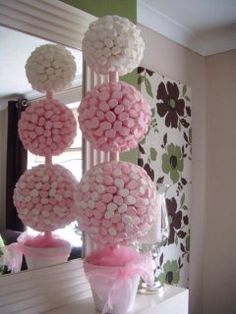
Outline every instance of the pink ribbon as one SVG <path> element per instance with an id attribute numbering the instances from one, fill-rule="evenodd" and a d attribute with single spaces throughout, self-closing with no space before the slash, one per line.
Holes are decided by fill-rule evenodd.
<path id="1" fill-rule="evenodd" d="M 13 243 L 7 246 L 6 246 L 2 249 L 3 253 L 3 254 L 0 259 L 0 265 L 2 266 L 6 266 L 8 267 L 8 271 L 11 271 L 11 273 L 15 273 L 20 271 L 21 269 L 22 262 L 23 258 L 23 253 L 20 245 L 18 244 L 20 243 Z"/>
<path id="2" fill-rule="evenodd" d="M 119 308 L 120 313 L 126 313 L 133 293 L 135 278 L 135 276 L 137 281 L 140 277 L 149 284 L 153 284 L 153 274 L 151 266 L 151 261 L 150 256 L 146 255 L 141 257 L 139 262 L 135 263 L 129 263 L 122 267 L 97 266 L 89 263 L 85 261 L 84 266 L 85 273 L 88 279 L 93 290 L 97 295 L 99 299 L 104 301 L 105 304 L 103 309 L 102 314 L 104 314 L 110 311 L 115 308 L 115 309 Z"/>

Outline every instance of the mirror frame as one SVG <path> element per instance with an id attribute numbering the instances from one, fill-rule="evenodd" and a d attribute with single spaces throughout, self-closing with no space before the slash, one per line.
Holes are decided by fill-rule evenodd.
<path id="1" fill-rule="evenodd" d="M 94 21 L 96 17 L 81 10 L 75 7 L 73 7 L 58 0 L 50 1 L 52 0 L 7 0 L 9 1 L 0 0 L 0 25 L 6 27 L 10 28 L 51 41 L 59 43 L 63 45 L 81 50 L 82 44 L 82 38 L 90 23 Z"/>

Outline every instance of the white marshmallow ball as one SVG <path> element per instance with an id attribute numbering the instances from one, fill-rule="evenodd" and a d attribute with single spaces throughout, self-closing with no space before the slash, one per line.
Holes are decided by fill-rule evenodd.
<path id="1" fill-rule="evenodd" d="M 130 72 L 140 64 L 145 46 L 144 42 L 140 34 L 140 30 L 131 22 L 126 18 L 118 16 L 105 16 L 90 24 L 88 31 L 85 34 L 82 44 L 82 48 L 85 60 L 92 70 L 100 74 L 106 75 L 110 72 L 117 72 L 121 75 L 124 75 Z"/>
<path id="2" fill-rule="evenodd" d="M 76 71 L 76 64 L 72 55 L 69 51 L 62 46 L 58 45 L 51 44 L 47 44 L 39 47 L 34 50 L 31 55 L 28 59 L 25 66 L 26 74 L 28 80 L 32 86 L 32 88 L 40 92 L 51 91 L 55 92 L 60 91 L 69 86 L 75 77 Z"/>

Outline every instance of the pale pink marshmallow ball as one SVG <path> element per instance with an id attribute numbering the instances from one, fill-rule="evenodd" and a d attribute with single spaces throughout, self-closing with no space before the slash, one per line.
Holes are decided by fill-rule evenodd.
<path id="1" fill-rule="evenodd" d="M 36 155 L 47 156 L 59 155 L 60 154 L 71 145 L 76 134 L 76 121 L 72 111 L 63 104 L 54 99 L 47 99 L 36 102 L 30 105 L 22 115 L 19 121 L 18 128 L 20 138 L 25 148 Z"/>
<path id="2" fill-rule="evenodd" d="M 19 217 L 23 222 L 26 225 L 38 231 L 52 231 L 61 228 L 75 220 L 76 204 L 77 181 L 76 180 L 70 171 L 59 165 L 40 165 L 25 172 L 18 181 L 15 188 L 13 198 Z"/>
<path id="3" fill-rule="evenodd" d="M 129 150 L 137 146 L 138 142 L 143 138 L 148 129 L 150 118 L 150 109 L 149 105 L 143 97 L 141 93 L 131 85 L 123 82 L 116 83 L 106 83 L 96 87 L 85 95 L 78 109 L 79 117 L 79 124 L 85 138 L 90 141 L 94 148 L 104 151 L 119 152 Z"/>
<path id="4" fill-rule="evenodd" d="M 80 226 L 92 239 L 103 244 L 109 244 L 128 243 L 141 238 L 149 231 L 156 216 L 157 206 L 157 198 L 156 187 L 142 167 L 127 162 L 117 161 L 111 161 L 113 162 L 99 164 L 86 172 L 78 186 L 78 213 Z"/>

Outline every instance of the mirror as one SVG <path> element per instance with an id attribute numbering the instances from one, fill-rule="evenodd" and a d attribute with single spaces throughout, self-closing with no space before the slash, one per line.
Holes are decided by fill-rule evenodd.
<path id="1" fill-rule="evenodd" d="M 10 7 L 1 0 L 0 3 L 1 8 L 0 19 L 0 36 L 5 44 L 0 47 L 1 69 L 6 71 L 4 78 L 5 83 L 0 91 L 0 138 L 1 144 L 0 167 L 0 232 L 7 240 L 7 244 L 14 242 L 19 234 L 11 230 L 6 230 L 5 220 L 6 220 L 5 198 L 6 188 L 6 170 L 7 130 L 11 125 L 7 125 L 7 102 L 10 100 L 17 100 L 19 97 L 28 99 L 30 102 L 43 96 L 41 94 L 33 91 L 26 79 L 24 67 L 26 60 L 34 49 L 39 46 L 46 43 L 58 43 L 67 47 L 75 58 L 77 66 L 76 80 L 72 83 L 72 88 L 55 95 L 55 98 L 67 105 L 75 112 L 76 109 L 82 96 L 82 62 L 81 43 L 84 32 L 95 18 L 89 14 L 65 4 L 60 1 L 48 2 L 40 2 L 33 0 L 30 7 L 16 0 L 13 0 Z M 53 163 L 58 163 L 70 169 L 79 181 L 82 174 L 82 158 L 85 154 L 82 149 L 82 141 L 80 132 L 78 129 L 78 135 L 70 149 L 59 156 L 53 158 Z M 75 258 L 80 256 L 82 243 L 80 235 L 74 232 L 75 222 L 60 232 L 63 238 L 70 241 L 72 245 L 75 249 L 70 256 Z M 27 169 L 44 162 L 44 158 L 28 153 L 28 156 Z M 37 10 L 40 10 L 40 17 Z"/>

